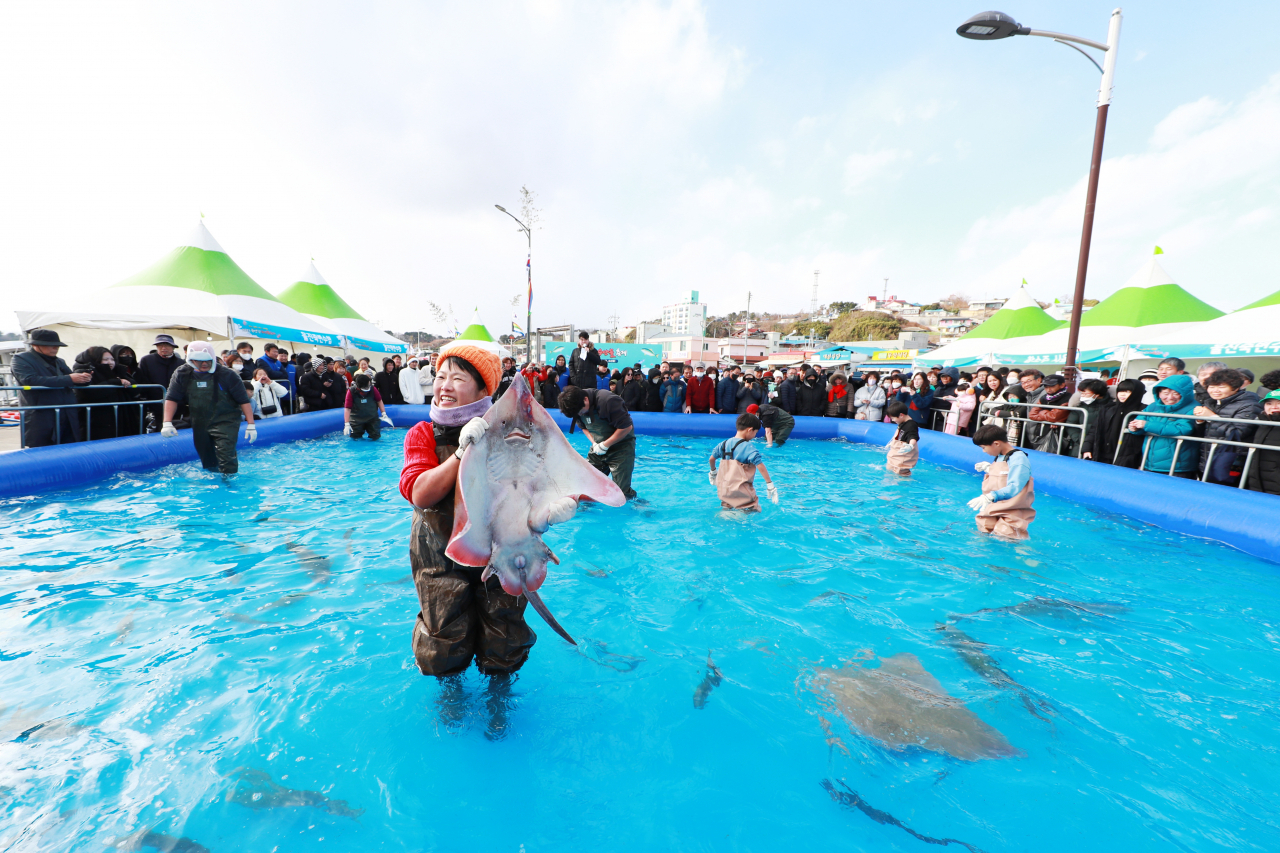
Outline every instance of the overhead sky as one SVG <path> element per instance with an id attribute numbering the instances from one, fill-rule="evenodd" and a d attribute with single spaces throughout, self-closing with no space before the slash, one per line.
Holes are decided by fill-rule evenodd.
<path id="1" fill-rule="evenodd" d="M 1006 296 L 1025 277 L 1040 300 L 1066 296 L 1073 285 L 1099 73 L 1076 52 L 1044 38 L 966 41 L 953 33 L 977 3 L 708 2 L 256 3 L 40 3 L 0 4 L 0 329 L 17 328 L 12 309 L 63 307 L 152 263 L 188 236 L 200 214 L 223 247 L 257 282 L 277 294 L 302 274 L 311 258 L 350 304 L 386 329 L 443 331 L 426 302 L 450 306 L 464 324 L 477 306 L 495 334 L 510 327 L 512 298 L 524 293 L 525 240 L 493 204 L 517 209 L 522 184 L 537 192 L 543 220 L 533 239 L 534 324 L 595 326 L 651 319 L 688 289 L 698 289 L 714 314 L 742 309 L 804 311 L 819 268 L 819 301 L 862 299 L 883 289 L 915 302 L 949 295 Z M 1147 0 L 1126 5 L 1087 295 L 1099 299 L 1123 284 L 1159 244 L 1174 279 L 1218 308 L 1231 310 L 1280 288 L 1274 257 L 1280 236 L 1280 3 L 1197 4 Z M 1111 5 L 1020 1 L 1004 9 L 1027 25 L 1104 40 Z"/>

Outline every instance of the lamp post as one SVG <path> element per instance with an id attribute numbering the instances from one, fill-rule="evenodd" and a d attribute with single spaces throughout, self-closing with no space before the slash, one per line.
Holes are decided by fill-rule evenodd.
<path id="1" fill-rule="evenodd" d="M 1080 245 L 1064 372 L 1069 385 L 1073 387 L 1078 368 L 1076 364 L 1081 318 L 1106 122 L 1111 98 L 1122 15 L 1121 8 L 1112 11 L 1106 44 L 1061 33 L 1032 29 L 1022 26 L 1010 16 L 999 12 L 984 12 L 970 18 L 957 28 L 957 35 L 974 40 L 995 40 L 1017 35 L 1025 35 L 1047 37 L 1078 51 L 1097 66 L 1102 75 L 1097 104 L 1097 113 L 1081 240 Z M 1094 58 L 1076 45 L 1080 45 L 1105 52 L 1100 66 Z"/>
<path id="2" fill-rule="evenodd" d="M 531 273 L 531 227 L 500 205 L 495 204 L 496 208 L 509 216 L 518 223 L 522 231 L 526 234 L 528 242 L 528 251 L 526 268 L 528 277 L 528 295 L 525 333 L 526 341 L 526 362 L 533 362 L 532 332 L 531 319 L 531 300 L 532 296 Z"/>

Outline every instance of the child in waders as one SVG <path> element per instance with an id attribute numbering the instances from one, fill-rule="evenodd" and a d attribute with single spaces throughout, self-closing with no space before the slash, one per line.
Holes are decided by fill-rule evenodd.
<path id="1" fill-rule="evenodd" d="M 918 462 L 919 426 L 910 416 L 907 405 L 896 400 L 886 407 L 885 412 L 890 422 L 897 425 L 897 431 L 887 446 L 886 468 L 891 472 L 907 477 Z"/>
<path id="2" fill-rule="evenodd" d="M 1032 507 L 1034 499 L 1034 485 L 1028 453 L 1010 443 L 1004 428 L 989 424 L 979 428 L 972 441 L 987 454 L 996 458 L 995 462 L 978 462 L 974 469 L 984 473 L 982 495 L 968 502 L 968 506 L 978 512 L 976 519 L 978 531 L 1016 540 L 1029 539 L 1028 527 L 1037 514 Z"/>
<path id="3" fill-rule="evenodd" d="M 760 420 L 755 414 L 745 413 L 737 417 L 736 425 L 737 429 L 734 439 L 727 439 L 716 446 L 709 460 L 710 467 L 709 476 L 710 483 L 715 486 L 724 508 L 755 512 L 761 510 L 754 484 L 755 471 L 759 469 L 767 485 L 767 496 L 774 504 L 778 504 L 778 492 L 763 462 L 762 454 L 752 443 L 761 426 Z M 717 468 L 717 460 L 725 461 Z"/>
<path id="4" fill-rule="evenodd" d="M 344 406 L 344 434 L 350 436 L 353 440 L 362 438 L 366 430 L 371 440 L 379 440 L 381 435 L 379 419 L 389 426 L 395 426 L 386 412 L 380 393 L 372 385 L 369 376 L 363 373 L 357 373 L 353 384 L 347 391 Z"/>

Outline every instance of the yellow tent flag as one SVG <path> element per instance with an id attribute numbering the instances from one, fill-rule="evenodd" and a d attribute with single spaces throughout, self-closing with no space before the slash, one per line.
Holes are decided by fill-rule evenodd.
<path id="1" fill-rule="evenodd" d="M 1027 284 L 1027 281 L 1024 277 L 1022 280 L 1022 284 L 1025 285 Z"/>
<path id="2" fill-rule="evenodd" d="M 1152 254 L 1159 255 L 1163 254 L 1162 248 L 1157 245 L 1154 249 L 1154 253 Z"/>

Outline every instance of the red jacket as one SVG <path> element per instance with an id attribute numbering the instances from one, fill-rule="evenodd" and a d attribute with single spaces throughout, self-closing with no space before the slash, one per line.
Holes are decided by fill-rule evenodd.
<path id="1" fill-rule="evenodd" d="M 708 376 L 704 376 L 700 379 L 695 375 L 689 379 L 687 386 L 686 401 L 692 412 L 708 412 L 715 404 L 715 382 Z"/>

